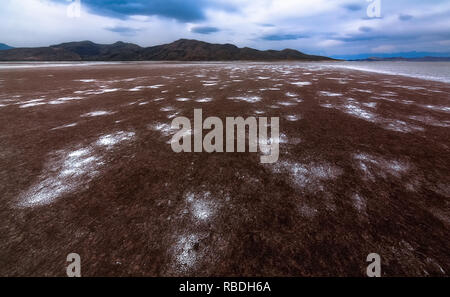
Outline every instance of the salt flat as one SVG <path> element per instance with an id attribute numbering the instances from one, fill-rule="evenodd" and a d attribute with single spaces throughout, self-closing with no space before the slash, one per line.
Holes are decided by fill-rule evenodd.
<path id="1" fill-rule="evenodd" d="M 78 252 L 83 258 L 83 276 L 364 276 L 367 254 L 374 252 L 383 256 L 383 272 L 390 276 L 449 275 L 449 220 L 450 178 L 448 172 L 450 161 L 450 85 L 446 83 L 303 63 L 117 63 L 78 65 L 0 68 L 0 235 L 0 275 L 65 275 L 62 264 L 69 252 Z M 170 147 L 172 119 L 178 115 L 193 119 L 194 108 L 202 108 L 204 117 L 280 117 L 280 160 L 275 164 L 260 164 L 258 153 L 174 153 Z"/>

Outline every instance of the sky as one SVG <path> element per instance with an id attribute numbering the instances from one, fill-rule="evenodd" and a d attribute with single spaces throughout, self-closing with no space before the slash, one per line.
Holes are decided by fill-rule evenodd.
<path id="1" fill-rule="evenodd" d="M 2 0 L 0 7 L 0 42 L 16 47 L 28 47 L 45 46 L 72 41 L 90 40 L 98 43 L 131 42 L 143 46 L 148 46 L 169 43 L 181 38 L 195 39 L 215 43 L 231 43 L 241 47 L 246 46 L 263 50 L 291 48 L 307 53 L 342 58 L 351 58 L 371 56 L 410 55 L 427 55 L 450 56 L 450 0 L 239 0 L 36 0 Z"/>

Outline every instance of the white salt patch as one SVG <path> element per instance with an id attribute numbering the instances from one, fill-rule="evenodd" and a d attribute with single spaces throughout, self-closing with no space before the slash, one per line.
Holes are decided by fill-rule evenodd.
<path id="1" fill-rule="evenodd" d="M 357 89 L 356 88 L 352 90 L 354 90 L 354 91 L 366 93 L 372 93 L 372 91 L 371 90 Z"/>
<path id="2" fill-rule="evenodd" d="M 142 86 L 137 86 L 139 87 L 134 87 L 134 88 L 127 90 L 133 92 L 141 91 L 144 87 Z"/>
<path id="3" fill-rule="evenodd" d="M 447 128 L 450 127 L 450 121 L 440 121 L 430 116 L 409 116 L 408 118 L 413 120 L 416 121 L 424 123 L 431 126 L 439 127 L 443 127 Z"/>
<path id="4" fill-rule="evenodd" d="M 373 96 L 371 97 L 370 98 L 370 99 L 375 100 L 381 100 L 391 102 L 397 102 L 397 100 L 390 98 L 381 97 L 377 96 Z"/>
<path id="5" fill-rule="evenodd" d="M 177 98 L 176 101 L 183 102 L 189 101 L 192 99 L 186 98 Z"/>
<path id="6" fill-rule="evenodd" d="M 150 102 L 141 102 L 137 105 L 141 106 L 146 105 Z"/>
<path id="7" fill-rule="evenodd" d="M 344 106 L 344 112 L 351 115 L 365 120 L 372 121 L 375 117 L 375 115 L 374 114 L 363 109 L 355 102 L 351 102 L 353 103 L 349 103 Z"/>
<path id="8" fill-rule="evenodd" d="M 99 146 L 105 146 L 109 148 L 110 148 L 115 145 L 124 141 L 128 141 L 134 138 L 135 134 L 134 132 L 125 132 L 121 131 L 116 133 L 102 136 L 99 139 L 96 143 Z"/>
<path id="9" fill-rule="evenodd" d="M 294 93 L 288 92 L 286 94 L 287 97 L 297 97 L 298 95 Z"/>
<path id="10" fill-rule="evenodd" d="M 120 90 L 121 89 L 115 88 L 111 88 L 113 89 L 103 89 L 96 91 L 88 92 L 85 94 L 92 95 L 97 95 L 107 93 L 116 92 Z"/>
<path id="11" fill-rule="evenodd" d="M 373 180 L 377 176 L 385 179 L 389 176 L 400 177 L 406 174 L 410 170 L 411 166 L 407 163 L 397 160 L 391 160 L 381 157 L 364 153 L 356 154 L 353 156 L 354 160 L 358 163 L 359 169 L 364 172 L 365 176 Z"/>
<path id="12" fill-rule="evenodd" d="M 237 100 L 244 101 L 251 103 L 255 103 L 261 101 L 262 98 L 258 96 L 239 96 L 237 97 L 230 97 L 229 99 L 233 100 Z"/>
<path id="13" fill-rule="evenodd" d="M 280 161 L 274 165 L 273 169 L 275 173 L 288 173 L 290 177 L 292 182 L 297 186 L 306 190 L 315 191 L 323 187 L 324 182 L 336 179 L 343 174 L 343 170 L 336 166 L 325 162 L 317 163 L 304 164 L 288 161 Z"/>
<path id="14" fill-rule="evenodd" d="M 320 93 L 319 91 L 320 95 L 325 96 L 334 97 L 343 96 L 343 94 L 330 92 L 326 91 L 320 91 Z"/>
<path id="15" fill-rule="evenodd" d="M 199 243 L 200 240 L 198 235 L 194 234 L 189 235 L 184 235 L 179 238 L 175 246 L 176 261 L 182 268 L 184 270 L 191 268 L 195 265 L 199 256 L 196 247 Z"/>
<path id="16" fill-rule="evenodd" d="M 199 98 L 201 99 L 197 99 L 196 102 L 203 103 L 205 103 L 213 101 L 213 99 L 211 98 Z"/>
<path id="17" fill-rule="evenodd" d="M 52 130 L 56 130 L 68 128 L 77 126 L 77 123 L 70 123 L 72 124 L 68 124 L 61 126 L 51 129 Z"/>
<path id="18" fill-rule="evenodd" d="M 294 122 L 299 120 L 300 118 L 296 115 L 290 115 L 286 116 L 286 119 L 289 121 Z"/>
<path id="19" fill-rule="evenodd" d="M 128 78 L 130 79 L 117 80 L 120 81 L 127 82 L 131 82 L 136 80 L 140 78 Z"/>
<path id="20" fill-rule="evenodd" d="M 166 123 L 156 123 L 148 126 L 151 130 L 153 130 L 159 132 L 164 136 L 168 137 L 169 136 L 175 132 L 171 127 L 172 126 Z"/>
<path id="21" fill-rule="evenodd" d="M 210 192 L 192 193 L 190 192 L 185 195 L 185 199 L 187 203 L 193 218 L 200 222 L 204 222 L 210 219 L 215 213 L 218 206 L 216 202 L 213 200 Z"/>
<path id="22" fill-rule="evenodd" d="M 440 111 L 445 112 L 450 112 L 450 107 L 443 106 L 429 105 L 418 105 L 421 107 L 432 110 L 440 112 Z"/>
<path id="23" fill-rule="evenodd" d="M 92 117 L 103 116 L 115 114 L 115 112 L 105 111 L 93 111 L 95 112 L 91 112 L 81 115 L 81 117 Z"/>
<path id="24" fill-rule="evenodd" d="M 179 115 L 180 112 L 176 112 L 168 115 L 167 116 L 168 119 L 172 119 Z"/>
<path id="25" fill-rule="evenodd" d="M 297 98 L 292 98 L 291 100 L 294 102 L 298 103 L 302 103 L 303 101 L 303 99 Z"/>
<path id="26" fill-rule="evenodd" d="M 301 86 L 299 87 L 304 86 L 312 85 L 312 83 L 310 82 L 291 82 L 292 85 Z"/>
<path id="27" fill-rule="evenodd" d="M 206 220 L 210 217 L 212 213 L 211 208 L 206 201 L 195 201 L 192 206 L 193 210 L 193 216 L 199 220 Z"/>
<path id="28" fill-rule="evenodd" d="M 368 103 L 362 103 L 362 105 L 363 105 L 370 108 L 376 108 L 377 104 L 376 102 L 372 102 Z"/>
<path id="29" fill-rule="evenodd" d="M 387 130 L 404 133 L 410 133 L 416 131 L 422 132 L 426 130 L 422 127 L 405 122 L 400 120 L 386 119 L 384 121 L 383 128 Z"/>
<path id="30" fill-rule="evenodd" d="M 286 106 L 293 106 L 298 104 L 294 102 L 293 102 L 278 102 L 279 105 Z"/>
<path id="31" fill-rule="evenodd" d="M 77 81 L 87 83 L 95 82 L 98 80 L 92 79 L 81 79 L 79 80 L 74 80 Z"/>
<path id="32" fill-rule="evenodd" d="M 100 92 L 103 93 L 107 93 L 119 91 L 121 89 L 115 88 L 111 88 L 113 89 L 104 89 Z"/>
<path id="33" fill-rule="evenodd" d="M 164 107 L 160 109 L 161 111 L 166 112 L 174 111 L 175 110 L 174 107 L 170 106 L 166 106 L 168 107 Z"/>
<path id="34" fill-rule="evenodd" d="M 410 90 L 416 90 L 414 91 L 421 90 L 425 90 L 427 89 L 422 87 L 406 86 L 396 86 L 399 87 L 404 88 Z"/>
<path id="35" fill-rule="evenodd" d="M 366 204 L 365 200 L 362 196 L 358 194 L 354 194 L 352 197 L 354 207 L 360 212 L 365 212 L 366 208 Z"/>
<path id="36" fill-rule="evenodd" d="M 43 175 L 40 182 L 33 186 L 19 197 L 21 201 L 19 205 L 26 206 L 44 205 L 50 203 L 59 197 L 75 190 L 80 186 L 83 181 L 83 177 L 87 181 L 95 174 L 95 170 L 101 163 L 100 158 L 90 155 L 92 154 L 90 150 L 86 148 L 67 153 L 57 157 L 56 161 L 46 165 L 46 169 L 45 171 L 49 175 Z"/>
<path id="37" fill-rule="evenodd" d="M 56 105 L 63 104 L 67 102 L 67 101 L 80 100 L 84 98 L 82 97 L 64 97 L 54 100 L 50 101 L 49 104 Z"/>
<path id="38" fill-rule="evenodd" d="M 398 94 L 394 92 L 386 91 L 380 94 L 382 96 L 392 97 L 396 97 Z"/>
<path id="39" fill-rule="evenodd" d="M 166 85 L 161 84 L 156 85 L 148 86 L 148 88 L 153 89 L 158 89 Z M 164 92 L 169 92 L 167 91 L 161 91 Z"/>
<path id="40" fill-rule="evenodd" d="M 47 103 L 39 102 L 33 102 L 35 103 L 30 103 L 24 104 L 19 106 L 19 108 L 27 108 L 41 105 L 45 105 Z"/>
<path id="41" fill-rule="evenodd" d="M 95 90 L 85 90 L 81 91 L 75 91 L 74 94 L 89 94 L 95 92 Z"/>
<path id="42" fill-rule="evenodd" d="M 95 143 L 83 148 L 68 152 L 66 151 L 58 152 L 56 157 L 52 157 L 45 167 L 45 171 L 41 176 L 40 181 L 34 185 L 27 191 L 20 195 L 20 205 L 25 206 L 45 205 L 50 203 L 61 196 L 75 191 L 84 184 L 86 184 L 93 178 L 98 175 L 98 171 L 104 163 L 101 157 L 94 154 L 94 150 L 90 147 L 107 147 L 109 150 L 113 145 L 126 140 L 130 140 L 135 134 L 131 132 L 119 132 L 115 134 L 103 136 Z"/>

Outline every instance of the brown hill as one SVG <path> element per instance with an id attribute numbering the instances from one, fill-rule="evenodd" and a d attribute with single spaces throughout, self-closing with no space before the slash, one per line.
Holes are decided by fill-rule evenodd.
<path id="1" fill-rule="evenodd" d="M 320 56 L 308 55 L 298 51 L 290 49 L 279 51 L 272 50 L 262 51 L 250 48 L 239 48 L 231 44 L 213 44 L 195 40 L 181 39 L 172 43 L 145 48 L 130 43 L 118 42 L 110 45 L 98 44 L 88 41 L 65 43 L 48 47 L 34 48 L 17 48 L 8 50 L 0 51 L 0 61 L 236 61 L 240 60 L 259 61 L 296 60 L 313 61 L 330 60 L 330 58 Z"/>

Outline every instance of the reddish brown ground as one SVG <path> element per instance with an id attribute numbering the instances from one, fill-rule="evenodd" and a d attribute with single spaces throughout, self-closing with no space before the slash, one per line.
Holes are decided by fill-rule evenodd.
<path id="1" fill-rule="evenodd" d="M 156 64 L 154 63 L 73 67 L 0 69 L 0 276 L 65 276 L 66 255 L 73 252 L 81 254 L 83 276 L 364 276 L 369 252 L 381 254 L 383 276 L 441 276 L 450 274 L 449 168 L 450 88 L 448 84 L 347 70 L 318 69 L 315 65 L 273 64 Z M 169 118 L 174 112 L 192 118 L 194 108 L 202 108 L 205 116 L 254 116 L 256 111 L 265 112 L 260 116 L 280 116 L 282 138 L 280 162 L 270 165 L 260 165 L 259 154 L 240 153 L 193 153 L 175 154 L 167 143 L 169 135 L 158 129 L 172 122 Z M 260 95 L 261 101 L 254 103 L 229 98 Z M 107 111 L 111 114 L 94 117 L 80 117 L 94 111 Z M 199 103 L 194 100 L 210 97 L 212 102 Z M 62 97 L 83 97 L 73 100 L 55 100 Z M 152 85 L 164 85 L 157 88 L 132 88 Z M 302 87 L 290 82 L 311 82 Z M 176 101 L 181 96 L 192 100 L 183 102 Z M 342 94 L 329 97 L 323 91 Z M 100 94 L 101 89 L 120 89 Z M 170 105 L 174 111 L 161 111 Z"/>

